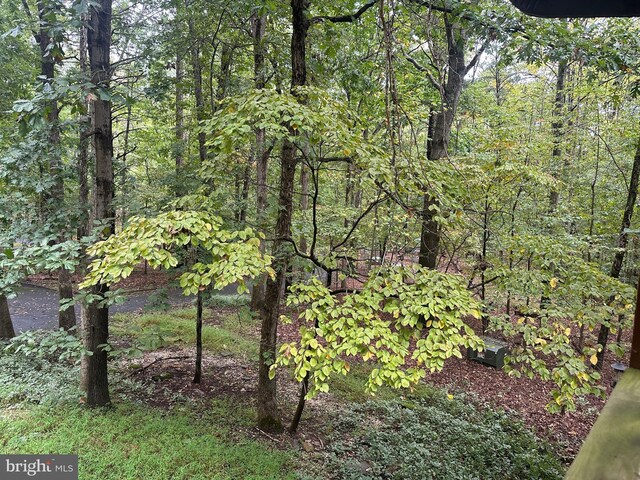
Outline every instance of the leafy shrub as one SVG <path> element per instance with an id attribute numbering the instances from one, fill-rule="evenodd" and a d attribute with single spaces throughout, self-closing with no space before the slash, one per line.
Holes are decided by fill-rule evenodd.
<path id="1" fill-rule="evenodd" d="M 440 394 L 429 398 L 400 403 L 392 401 L 356 405 L 341 413 L 335 424 L 336 432 L 335 438 L 347 436 L 350 440 L 338 440 L 331 444 L 330 469 L 336 472 L 336 478 L 348 480 L 383 479 L 403 480 L 426 479 L 483 479 L 517 480 L 534 479 L 558 479 L 563 477 L 563 469 L 551 450 L 522 425 L 505 414 L 488 409 L 481 411 L 469 404 Z"/>
<path id="2" fill-rule="evenodd" d="M 0 405 L 14 405 L 24 403 L 29 403 L 53 406 L 69 402 L 77 402 L 80 394 L 78 388 L 79 368 L 72 359 L 76 359 L 69 352 L 73 352 L 76 347 L 60 347 L 49 354 L 54 345 L 41 347 L 42 343 L 35 341 L 44 332 L 30 332 L 32 336 L 21 334 L 23 344 L 15 340 L 10 343 L 0 343 Z M 52 341 L 48 336 L 57 337 L 57 332 L 50 332 L 42 337 Z M 68 354 L 67 361 L 57 361 L 60 357 Z M 63 353 L 59 354 L 60 349 Z"/>
<path id="3" fill-rule="evenodd" d="M 11 339 L 9 343 L 5 348 L 8 353 L 21 353 L 26 356 L 31 357 L 35 357 L 51 361 L 56 360 L 62 362 L 68 361 L 78 363 L 83 352 L 86 352 L 79 338 L 61 328 L 55 331 L 36 330 L 26 331 Z"/>

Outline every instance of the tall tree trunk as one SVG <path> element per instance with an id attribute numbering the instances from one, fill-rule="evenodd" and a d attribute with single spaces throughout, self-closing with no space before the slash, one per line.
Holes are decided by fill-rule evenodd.
<path id="1" fill-rule="evenodd" d="M 275 279 L 267 279 L 265 298 L 261 311 L 261 332 L 257 399 L 258 427 L 266 431 L 279 432 L 283 429 L 277 405 L 276 386 L 276 379 L 269 379 L 269 371 L 276 355 L 277 327 L 281 301 L 283 293 L 282 289 L 288 264 L 288 251 L 286 238 L 290 238 L 293 203 L 293 190 L 296 166 L 295 145 L 288 140 L 284 140 L 281 151 L 281 164 L 279 198 L 279 209 L 274 238 L 274 260 Z M 292 90 L 295 95 L 295 87 L 306 85 L 306 36 L 310 22 L 306 16 L 307 0 L 291 0 L 293 33 L 291 42 Z M 290 135 L 294 135 L 296 131 L 289 126 Z"/>
<path id="2" fill-rule="evenodd" d="M 447 156 L 453 121 L 463 87 L 463 82 L 466 71 L 464 60 L 464 54 L 465 42 L 461 39 L 455 40 L 452 26 L 447 20 L 446 25 L 448 33 L 449 52 L 447 81 L 442 92 L 441 105 L 437 111 L 433 111 L 430 117 L 429 131 L 430 133 L 427 148 L 427 159 L 431 161 L 437 161 Z M 440 205 L 437 199 L 428 193 L 424 195 L 421 231 L 421 240 L 419 254 L 419 264 L 424 267 L 435 269 L 437 265 L 441 232 L 439 224 L 435 218 L 439 213 Z"/>
<path id="3" fill-rule="evenodd" d="M 196 118 L 199 123 L 205 119 L 202 71 L 200 56 L 200 47 L 198 39 L 196 37 L 194 18 L 191 16 L 188 21 L 189 37 L 193 43 L 191 50 L 191 60 L 193 73 L 194 89 L 194 94 L 196 105 Z M 204 131 L 198 132 L 198 148 L 200 164 L 203 165 L 207 158 L 206 135 Z M 211 189 L 215 188 L 215 184 L 211 183 Z"/>
<path id="4" fill-rule="evenodd" d="M 15 331 L 12 322 L 8 305 L 8 301 L 6 295 L 0 293 L 0 339 L 9 339 L 15 337 Z"/>
<path id="5" fill-rule="evenodd" d="M 64 182 L 59 148 L 60 147 L 59 112 L 57 100 L 53 99 L 48 102 L 47 124 L 49 145 L 49 173 L 54 180 L 51 189 L 43 195 L 43 201 L 48 218 L 55 218 L 63 207 L 64 199 Z M 50 47 L 53 40 L 49 33 L 51 26 L 51 21 L 49 17 L 52 13 L 44 1 L 37 1 L 39 27 L 39 31 L 36 36 L 40 49 L 40 72 L 43 84 L 52 85 L 55 75 L 55 59 L 52 55 Z M 58 271 L 58 291 L 60 300 L 66 300 L 73 297 L 70 272 L 61 267 Z M 59 327 L 69 330 L 76 325 L 75 309 L 71 306 L 58 311 L 58 321 Z M 61 231 L 63 226 L 59 220 L 54 226 L 56 231 Z M 60 234 L 57 241 L 61 242 L 65 241 L 64 235 Z"/>
<path id="6" fill-rule="evenodd" d="M 89 163 L 89 133 L 91 128 L 89 117 L 84 117 L 81 121 L 79 132 L 78 157 L 77 165 L 78 183 L 78 205 L 81 216 L 77 230 L 77 235 L 79 239 L 89 234 L 89 183 L 88 179 Z M 80 30 L 79 55 L 79 63 L 82 79 L 88 81 L 90 77 L 89 73 L 87 43 L 87 27 L 85 24 L 88 20 L 87 14 L 83 14 L 82 18 L 83 24 Z M 84 104 L 87 109 L 89 109 L 89 104 Z"/>
<path id="7" fill-rule="evenodd" d="M 233 59 L 233 49 L 230 44 L 224 43 L 222 47 L 220 59 L 220 71 L 217 80 L 216 100 L 220 101 L 224 99 L 228 94 L 229 87 L 231 82 L 231 70 Z"/>
<path id="8" fill-rule="evenodd" d="M 565 90 L 565 85 L 568 63 L 566 59 L 558 61 L 558 69 L 556 83 L 554 108 L 553 111 L 552 132 L 553 136 L 552 162 L 551 168 L 554 172 L 560 167 L 562 155 L 562 141 L 564 134 L 564 116 L 566 99 Z M 551 190 L 549 196 L 549 213 L 553 214 L 557 207 L 559 199 L 559 192 L 555 186 Z M 557 178 L 557 174 L 552 175 Z"/>
<path id="9" fill-rule="evenodd" d="M 488 40 L 483 44 L 469 64 L 465 65 L 464 55 L 466 46 L 466 37 L 463 30 L 445 15 L 444 20 L 448 49 L 446 81 L 442 85 L 434 84 L 440 92 L 441 99 L 439 107 L 431 112 L 429 123 L 429 138 L 427 144 L 427 159 L 431 161 L 437 161 L 447 156 L 453 122 L 464 84 L 464 77 L 476 63 L 488 44 Z M 436 219 L 439 214 L 440 204 L 437 198 L 426 191 L 423 200 L 423 207 L 421 215 L 421 228 L 419 258 L 419 264 L 425 268 L 435 269 L 437 265 L 441 233 L 439 224 Z"/>
<path id="10" fill-rule="evenodd" d="M 255 148 L 256 168 L 256 218 L 258 227 L 262 233 L 266 233 L 266 214 L 268 198 L 267 191 L 267 177 L 269 152 L 265 150 L 265 128 L 258 128 L 256 132 Z M 264 40 L 266 29 L 266 16 L 255 14 L 251 20 L 251 25 L 253 44 L 254 68 L 254 85 L 257 90 L 265 87 L 265 55 Z M 251 298 L 251 310 L 259 311 L 264 300 L 266 276 L 261 276 L 254 282 Z M 265 253 L 265 242 L 261 242 L 260 248 L 261 253 Z"/>
<path id="11" fill-rule="evenodd" d="M 113 198 L 114 194 L 113 177 L 113 141 L 111 111 L 111 103 L 96 96 L 92 101 L 92 128 L 95 157 L 95 179 L 92 217 L 95 221 L 104 222 L 104 227 L 100 235 L 105 238 L 113 232 L 114 224 Z M 109 314 L 108 307 L 99 307 L 95 302 L 83 307 L 83 337 L 84 347 L 93 354 L 87 357 L 82 370 L 82 384 L 86 386 L 87 405 L 92 407 L 108 405 L 110 401 L 107 370 L 107 352 L 99 346 L 108 342 L 108 324 Z M 88 34 L 88 46 L 92 83 L 106 90 L 109 90 L 110 76 L 111 18 L 112 6 L 111 0 L 100 0 L 99 5 L 91 5 L 90 12 Z M 107 285 L 99 284 L 90 289 L 89 293 L 102 296 L 108 292 Z"/>
<path id="12" fill-rule="evenodd" d="M 309 210 L 309 169 L 306 165 L 302 164 L 300 171 L 300 209 L 302 213 L 303 217 L 306 220 L 307 211 Z M 304 234 L 301 234 L 299 240 L 299 248 L 301 252 L 307 252 L 308 248 L 307 240 Z"/>
<path id="13" fill-rule="evenodd" d="M 89 139 L 91 124 L 89 116 L 85 116 L 80 122 L 79 131 L 77 170 L 78 178 L 78 209 L 80 213 L 80 217 L 77 228 L 77 238 L 81 239 L 89 234 L 91 229 L 91 217 L 89 201 L 89 181 L 88 177 L 89 165 Z M 89 81 L 90 77 L 88 58 L 87 32 L 88 14 L 83 14 L 80 30 L 79 55 L 79 65 L 83 81 Z M 87 313 L 85 307 L 81 305 L 79 332 L 82 337 L 86 329 Z M 86 393 L 88 377 L 81 375 L 80 384 L 80 390 Z M 87 259 L 83 251 L 79 268 L 83 273 L 86 269 Z M 87 369 L 88 356 L 81 356 L 81 371 Z M 85 101 L 87 113 L 90 109 L 90 105 Z"/>
<path id="14" fill-rule="evenodd" d="M 619 278 L 628 243 L 628 235 L 625 231 L 630 227 L 636 201 L 640 174 L 640 139 L 637 144 L 630 181 L 627 199 L 620 230 L 618 238 L 617 250 L 613 260 L 610 272 L 610 276 L 614 278 Z M 610 329 L 609 324 L 601 324 L 598 336 L 598 344 L 603 348 L 597 355 L 597 361 L 595 368 L 599 370 L 602 368 Z"/>

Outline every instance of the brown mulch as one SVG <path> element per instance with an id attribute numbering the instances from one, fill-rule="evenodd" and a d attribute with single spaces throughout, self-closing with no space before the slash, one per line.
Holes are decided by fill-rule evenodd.
<path id="1" fill-rule="evenodd" d="M 555 384 L 535 377 L 531 379 L 525 376 L 517 377 L 508 375 L 504 371 L 467 359 L 463 355 L 462 359 L 454 357 L 447 360 L 442 372 L 428 373 L 424 381 L 429 384 L 443 388 L 452 393 L 465 393 L 477 398 L 481 403 L 512 413 L 541 437 L 548 440 L 557 447 L 558 453 L 566 464 L 572 461 L 596 420 L 606 401 L 593 395 L 576 399 L 577 411 L 560 414 L 551 414 L 544 407 L 553 400 L 551 393 Z M 616 374 L 610 366 L 612 355 L 609 353 L 601 373 L 602 377 L 601 383 L 606 389 L 607 398 L 611 391 Z M 279 325 L 279 338 L 282 342 L 295 340 L 298 336 L 298 324 Z M 623 341 L 629 340 L 631 332 L 624 332 Z M 610 342 L 616 342 L 612 335 Z"/>

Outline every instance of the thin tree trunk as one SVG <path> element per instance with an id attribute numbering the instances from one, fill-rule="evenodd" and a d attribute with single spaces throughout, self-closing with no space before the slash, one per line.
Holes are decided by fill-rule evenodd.
<path id="1" fill-rule="evenodd" d="M 91 224 L 91 217 L 89 201 L 89 182 L 88 178 L 89 164 L 89 133 L 92 125 L 88 117 L 81 119 L 79 134 L 77 170 L 79 187 L 78 192 L 78 206 L 81 213 L 77 229 L 77 238 L 81 239 L 90 234 Z M 88 81 L 90 77 L 88 62 L 87 28 L 88 14 L 82 14 L 82 25 L 80 29 L 79 56 L 79 63 L 82 79 Z M 84 338 L 88 329 L 86 324 L 88 317 L 88 310 L 81 304 L 79 331 L 80 338 Z M 86 392 L 87 388 L 88 376 L 81 375 L 80 382 L 80 390 Z M 79 269 L 84 272 L 87 264 L 86 257 L 83 251 Z M 88 356 L 81 356 L 81 372 L 87 369 Z M 85 103 L 88 112 L 91 108 L 89 104 Z"/>
<path id="2" fill-rule="evenodd" d="M 71 278 L 71 273 L 66 269 L 62 268 L 58 270 L 58 283 L 59 299 L 60 301 L 72 299 L 73 297 L 73 290 Z M 59 327 L 67 331 L 76 326 L 76 317 L 74 305 L 72 304 L 63 309 L 59 309 Z"/>
<path id="3" fill-rule="evenodd" d="M 57 212 L 63 207 L 64 199 L 64 181 L 59 148 L 60 147 L 59 112 L 57 100 L 53 99 L 48 102 L 47 125 L 49 132 L 48 136 L 49 144 L 49 172 L 54 181 L 50 191 L 43 193 L 43 202 L 46 213 L 49 218 L 55 218 Z M 47 17 L 52 13 L 45 3 L 41 0 L 37 2 L 38 16 L 40 26 L 38 34 L 35 36 L 40 48 L 40 55 L 41 77 L 44 84 L 49 85 L 53 83 L 55 75 L 55 58 L 51 55 L 50 46 L 52 39 L 49 33 L 51 26 L 51 19 Z M 60 301 L 73 298 L 70 272 L 61 267 L 58 271 L 58 292 Z M 72 306 L 58 312 L 58 321 L 59 327 L 68 330 L 76 325 L 75 311 Z M 59 234 L 57 242 L 65 242 L 64 235 Z M 54 228 L 60 232 L 63 226 L 57 223 Z"/>
<path id="4" fill-rule="evenodd" d="M 221 101 L 227 96 L 231 80 L 231 70 L 233 59 L 233 49 L 228 43 L 224 43 L 221 51 L 220 66 L 220 71 L 218 77 L 218 84 L 216 94 L 216 100 Z"/>
<path id="5" fill-rule="evenodd" d="M 200 384 L 202 373 L 202 355 L 203 351 L 202 336 L 203 319 L 202 315 L 203 311 L 203 305 L 202 292 L 198 290 L 197 299 L 196 332 L 196 350 L 195 373 L 193 383 Z"/>
<path id="6" fill-rule="evenodd" d="M 292 434 L 296 432 L 306 404 L 306 396 L 308 392 L 310 376 L 310 372 L 307 372 L 304 377 L 300 389 L 298 400 L 298 404 L 288 430 Z M 329 270 L 327 273 L 327 277 L 325 285 L 329 289 L 333 280 L 333 271 Z M 319 324 L 317 317 L 313 326 L 318 330 Z"/>
<path id="7" fill-rule="evenodd" d="M 275 231 L 274 250 L 274 261 L 275 279 L 267 279 L 265 298 L 261 311 L 261 332 L 257 399 L 258 427 L 268 432 L 279 432 L 283 429 L 277 405 L 276 378 L 269 379 L 269 370 L 276 356 L 277 329 L 283 285 L 288 265 L 287 243 L 283 239 L 290 238 L 293 203 L 293 190 L 296 166 L 295 146 L 290 140 L 285 140 L 282 145 L 278 216 Z M 306 16 L 306 0 L 291 0 L 293 33 L 291 44 L 292 84 L 293 93 L 295 88 L 306 84 L 306 36 L 310 22 Z M 291 136 L 295 134 L 295 129 L 289 128 Z"/>
<path id="8" fill-rule="evenodd" d="M 96 97 L 92 102 L 92 126 L 95 157 L 95 180 L 93 206 L 93 219 L 104 223 L 104 228 L 101 233 L 103 238 L 112 233 L 114 220 L 113 203 L 114 190 L 113 185 L 113 141 L 111 111 L 111 103 Z M 107 352 L 99 346 L 108 343 L 108 324 L 109 314 L 108 307 L 100 307 L 94 302 L 82 309 L 86 317 L 83 322 L 83 337 L 84 347 L 93 354 L 87 357 L 81 372 L 87 395 L 86 403 L 89 407 L 110 405 L 107 365 Z M 91 5 L 88 32 L 88 47 L 93 84 L 105 89 L 109 89 L 110 71 L 111 18 L 112 4 L 111 0 L 100 0 L 99 5 Z M 103 296 L 109 291 L 106 285 L 99 284 L 88 290 L 91 294 Z"/>
<path id="9" fill-rule="evenodd" d="M 120 193 L 122 198 L 126 199 L 128 198 L 127 175 L 127 158 L 129 151 L 129 141 L 131 129 L 132 109 L 132 104 L 127 104 L 127 113 L 125 125 L 123 148 L 121 156 L 122 161 L 120 185 Z M 126 203 L 122 206 L 120 222 L 123 230 L 125 228 L 127 217 L 127 205 Z M 133 96 L 133 92 L 131 90 L 129 94 Z"/>
<path id="10" fill-rule="evenodd" d="M 184 74 L 183 69 L 183 62 L 182 53 L 178 50 L 176 53 L 176 67 L 175 98 L 175 145 L 174 152 L 176 175 L 176 182 L 180 182 L 180 172 L 184 162 L 184 153 L 186 137 L 186 131 L 184 127 L 184 90 L 182 82 Z"/>
<path id="11" fill-rule="evenodd" d="M 12 322 L 8 305 L 8 301 L 6 296 L 4 294 L 0 294 L 0 339 L 9 339 L 15 337 L 15 331 Z"/>
<path id="12" fill-rule="evenodd" d="M 304 218 L 306 218 L 306 213 L 309 208 L 309 171 L 307 166 L 303 164 L 300 170 L 300 187 L 301 191 L 300 196 L 300 209 L 302 213 Z M 299 250 L 306 253 L 308 248 L 307 240 L 303 233 L 302 235 L 301 233 L 299 241 Z"/>

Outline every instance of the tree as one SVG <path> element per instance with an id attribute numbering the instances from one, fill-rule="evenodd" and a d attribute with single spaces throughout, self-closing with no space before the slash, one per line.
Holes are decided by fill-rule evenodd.
<path id="1" fill-rule="evenodd" d="M 374 392 L 384 384 L 396 388 L 410 388 L 425 376 L 426 371 L 441 371 L 446 359 L 452 356 L 461 357 L 460 347 L 482 350 L 483 342 L 463 320 L 465 316 L 480 317 L 480 307 L 458 277 L 422 268 L 398 268 L 373 271 L 361 290 L 338 296 L 316 280 L 294 286 L 287 302 L 290 306 L 304 306 L 300 316 L 305 322 L 300 328 L 300 340 L 281 345 L 279 358 L 271 368 L 273 376 L 277 366 L 293 365 L 295 380 L 305 384 L 305 398 L 312 398 L 319 392 L 328 392 L 330 376 L 336 373 L 346 375 L 350 370 L 349 357 L 361 356 L 365 362 L 371 361 L 374 365 L 367 382 L 367 391 Z M 300 403 L 290 429 L 291 433 L 296 431 L 304 403 Z"/>
<path id="2" fill-rule="evenodd" d="M 194 383 L 200 383 L 202 367 L 202 301 L 201 292 L 210 287 L 220 290 L 228 285 L 238 283 L 239 292 L 246 292 L 245 276 L 252 278 L 264 273 L 272 276 L 273 272 L 269 267 L 271 258 L 261 253 L 259 238 L 255 237 L 251 229 L 239 231 L 229 231 L 222 228 L 222 219 L 204 212 L 186 211 L 171 211 L 152 218 L 131 218 L 127 227 L 122 231 L 90 247 L 88 251 L 94 258 L 88 269 L 88 274 L 80 287 L 86 288 L 103 284 L 108 286 L 129 276 L 140 261 L 145 261 L 153 268 L 161 267 L 168 269 L 176 267 L 179 262 L 174 252 L 185 248 L 200 249 L 208 256 L 191 266 L 189 270 L 180 275 L 180 285 L 185 295 L 198 295 L 198 301 L 196 325 L 197 339 Z"/>
<path id="3" fill-rule="evenodd" d="M 100 224 L 100 236 L 104 238 L 110 235 L 114 228 L 114 218 L 113 199 L 114 195 L 113 176 L 113 140 L 111 110 L 111 103 L 109 93 L 111 69 L 110 61 L 112 0 L 101 0 L 89 7 L 88 49 L 90 62 L 91 82 L 95 88 L 91 102 L 91 131 L 95 162 L 92 220 Z M 82 366 L 82 374 L 81 384 L 86 390 L 87 397 L 86 404 L 91 407 L 110 405 L 107 365 L 107 352 L 103 347 L 108 341 L 109 307 L 95 301 L 95 297 L 104 297 L 108 291 L 108 285 L 99 283 L 90 287 L 88 294 L 94 296 L 92 303 L 83 305 L 82 314 L 81 331 L 84 347 L 92 355 L 85 355 Z"/>
<path id="4" fill-rule="evenodd" d="M 464 24 L 470 20 L 464 14 L 452 9 L 444 8 L 428 3 L 427 8 L 442 12 L 442 19 L 446 41 L 442 48 L 445 52 L 446 63 L 438 65 L 437 58 L 431 59 L 431 68 L 423 66 L 410 56 L 406 59 L 427 76 L 433 87 L 439 94 L 440 99 L 429 115 L 429 130 L 426 156 L 428 160 L 437 161 L 447 157 L 451 134 L 451 129 L 467 74 L 473 69 L 494 36 L 490 31 L 486 33 L 487 37 L 467 64 L 465 58 L 469 33 L 468 26 Z M 440 229 L 438 219 L 440 207 L 437 199 L 431 194 L 425 193 L 421 215 L 421 227 L 419 265 L 429 268 L 436 268 L 440 241 Z"/>

